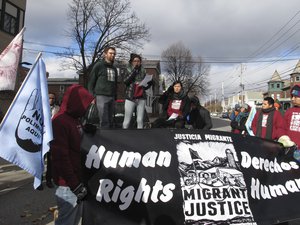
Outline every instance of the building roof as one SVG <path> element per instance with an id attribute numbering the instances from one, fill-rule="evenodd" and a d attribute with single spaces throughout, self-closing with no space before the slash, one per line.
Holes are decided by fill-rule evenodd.
<path id="1" fill-rule="evenodd" d="M 281 78 L 277 70 L 276 69 L 272 76 L 271 80 L 268 82 L 282 82 Z"/>
<path id="2" fill-rule="evenodd" d="M 300 59 L 296 65 L 296 67 L 295 67 L 293 72 L 292 73 L 292 74 L 297 73 L 299 73 L 300 75 Z"/>
<path id="3" fill-rule="evenodd" d="M 79 79 L 75 78 L 48 78 L 48 83 L 49 85 L 58 84 L 62 85 L 65 84 L 77 84 L 79 83 Z"/>

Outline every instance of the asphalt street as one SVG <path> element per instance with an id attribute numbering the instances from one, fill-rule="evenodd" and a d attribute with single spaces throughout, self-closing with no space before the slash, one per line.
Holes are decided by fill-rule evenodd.
<path id="1" fill-rule="evenodd" d="M 54 189 L 50 189 L 45 186 L 43 191 L 34 190 L 33 185 L 33 177 L 25 171 L 18 168 L 1 159 L 0 164 L 0 200 L 1 204 L 0 217 L 0 225 L 44 225 L 49 223 L 53 220 L 53 216 L 49 209 L 50 207 L 55 206 Z"/>
<path id="2" fill-rule="evenodd" d="M 55 206 L 54 189 L 49 189 L 45 184 L 43 190 L 33 190 L 33 179 L 31 175 L 17 167 L 0 158 L 0 200 L 1 204 L 0 217 L 0 225 L 53 225 L 53 213 L 49 211 L 49 208 Z M 230 132 L 229 120 L 217 118 L 213 118 L 213 130 L 225 131 Z M 300 220 L 289 223 L 291 225 L 300 225 Z"/>

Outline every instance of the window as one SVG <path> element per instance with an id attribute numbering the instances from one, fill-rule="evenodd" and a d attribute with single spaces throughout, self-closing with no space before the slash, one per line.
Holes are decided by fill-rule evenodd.
<path id="1" fill-rule="evenodd" d="M 60 85 L 60 92 L 64 93 L 65 89 L 65 86 L 64 85 Z"/>
<path id="2" fill-rule="evenodd" d="M 280 88 L 280 84 L 277 84 L 277 88 Z"/>
<path id="3" fill-rule="evenodd" d="M 274 88 L 274 84 L 271 84 L 271 88 Z"/>
<path id="4" fill-rule="evenodd" d="M 5 12 L 4 19 L 4 23 L 3 30 L 11 34 L 16 34 L 16 18 L 15 18 L 10 15 L 6 13 Z"/>
<path id="5" fill-rule="evenodd" d="M 296 76 L 296 81 L 300 81 L 300 76 Z"/>
<path id="6" fill-rule="evenodd" d="M 0 12 L 0 29 L 12 35 L 16 35 L 21 29 L 24 25 L 24 18 L 25 14 L 24 10 L 23 10 L 15 5 L 5 0 L 0 0 L 0 7 L 1 5 Z"/>

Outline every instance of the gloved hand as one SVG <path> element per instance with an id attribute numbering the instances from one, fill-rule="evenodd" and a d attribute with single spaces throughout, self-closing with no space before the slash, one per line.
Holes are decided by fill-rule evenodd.
<path id="1" fill-rule="evenodd" d="M 93 135 L 95 134 L 97 130 L 97 126 L 93 124 L 88 123 L 84 125 L 83 126 L 83 130 L 87 133 Z"/>
<path id="2" fill-rule="evenodd" d="M 288 137 L 290 136 L 285 135 L 281 136 L 278 140 L 278 141 L 283 147 L 284 154 L 287 155 L 291 152 L 293 152 L 297 149 L 297 145 Z"/>
<path id="3" fill-rule="evenodd" d="M 282 136 L 278 139 L 278 142 L 282 144 L 284 148 L 295 146 L 296 144 L 292 141 L 291 140 L 289 137 L 290 136 L 284 135 Z"/>
<path id="4" fill-rule="evenodd" d="M 77 198 L 77 203 L 81 203 L 79 202 L 83 201 L 87 194 L 87 188 L 83 185 L 85 184 L 80 183 L 73 191 L 74 195 L 75 194 Z"/>

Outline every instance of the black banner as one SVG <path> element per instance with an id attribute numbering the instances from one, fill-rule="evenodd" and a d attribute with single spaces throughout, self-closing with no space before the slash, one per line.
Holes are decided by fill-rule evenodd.
<path id="1" fill-rule="evenodd" d="M 82 144 L 84 168 L 84 177 L 89 189 L 89 195 L 84 205 L 83 225 L 102 224 L 108 225 L 113 224 L 181 225 L 186 224 L 269 224 L 298 218 L 297 205 L 299 201 L 300 179 L 299 163 L 293 159 L 292 154 L 285 154 L 277 143 L 263 140 L 255 137 L 244 137 L 226 132 L 177 129 L 172 130 L 164 129 L 151 129 L 147 130 L 100 130 L 93 136 L 85 135 Z"/>

